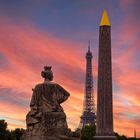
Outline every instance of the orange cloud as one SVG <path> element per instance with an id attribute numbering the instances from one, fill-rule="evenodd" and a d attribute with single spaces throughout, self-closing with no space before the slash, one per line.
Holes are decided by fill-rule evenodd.
<path id="1" fill-rule="evenodd" d="M 70 99 L 65 103 L 63 105 L 68 117 L 68 121 L 70 128 L 74 129 L 78 127 L 83 106 L 84 89 L 85 69 L 85 55 L 86 47 L 80 43 L 76 42 L 72 42 L 68 40 L 63 40 L 52 35 L 48 33 L 44 33 L 40 31 L 31 25 L 29 28 L 24 25 L 4 24 L 0 23 L 0 55 L 2 55 L 2 61 L 0 61 L 3 65 L 1 65 L 0 70 L 0 88 L 7 88 L 12 89 L 15 93 L 8 91 L 9 97 L 5 92 L 1 92 L 1 96 L 5 97 L 0 100 L 0 104 L 1 116 L 7 120 L 10 125 L 8 127 L 12 129 L 16 127 L 25 127 L 25 117 L 29 109 L 29 104 L 32 92 L 32 88 L 34 87 L 36 83 L 41 82 L 43 80 L 40 75 L 41 69 L 42 71 L 44 65 L 48 64 L 53 66 L 55 81 L 59 83 L 65 87 L 71 94 Z M 133 67 L 132 62 L 138 47 L 135 47 L 134 43 L 130 41 L 134 46 L 133 48 L 131 47 L 126 48 L 126 52 L 124 53 L 119 50 L 124 45 L 128 44 L 128 40 L 133 36 L 136 38 L 135 34 L 136 30 L 132 35 L 131 32 L 128 34 L 122 30 L 122 36 L 118 35 L 117 40 L 114 40 L 113 55 L 113 72 L 114 88 L 116 85 L 117 89 L 114 89 L 114 117 L 115 131 L 129 136 L 133 136 L 133 129 L 136 128 L 139 133 L 140 128 L 138 124 L 138 118 L 140 106 L 139 95 L 139 69 L 137 70 Z M 94 62 L 95 67 L 93 72 L 95 79 L 97 76 L 97 62 Z M 26 104 L 25 107 L 21 104 L 24 100 Z M 19 103 L 11 99 L 15 99 L 19 100 Z M 95 91 L 95 98 L 96 96 L 96 89 Z M 120 43 L 117 43 L 119 39 Z"/>
<path id="2" fill-rule="evenodd" d="M 33 27 L 28 30 L 23 29 L 23 27 L 11 25 L 1 25 L 2 30 L 3 34 L 0 37 L 0 46 L 1 54 L 6 57 L 7 65 L 1 68 L 0 74 L 1 78 L 0 84 L 2 88 L 3 87 L 10 88 L 16 90 L 16 92 L 13 96 L 13 98 L 17 98 L 21 96 L 24 99 L 29 103 L 30 98 L 32 93 L 31 89 L 35 86 L 35 84 L 42 81 L 40 73 L 44 65 L 48 64 L 53 66 L 54 71 L 55 75 L 55 80 L 64 85 L 72 93 L 71 100 L 68 101 L 71 106 L 66 107 L 66 112 L 70 112 L 69 115 L 74 117 L 75 112 L 79 110 L 79 114 L 81 114 L 81 109 L 74 107 L 74 101 L 77 107 L 82 101 L 82 97 L 79 98 L 78 92 L 83 85 L 81 81 L 81 76 L 79 75 L 79 71 L 84 72 L 84 68 L 85 62 L 80 57 L 77 59 L 82 53 L 77 49 L 83 47 L 76 43 L 72 43 L 67 41 L 58 40 L 58 39 L 52 36 L 46 34 L 40 33 Z M 16 126 L 20 126 L 19 122 L 15 121 L 11 123 L 11 120 L 6 118 L 7 115 L 14 120 L 21 119 L 22 121 L 24 120 L 28 109 L 22 109 L 22 107 L 15 103 L 15 106 L 10 100 L 8 96 L 6 102 L 5 99 L 1 105 L 1 115 L 10 123 L 9 128 L 13 128 Z M 72 80 L 72 77 L 77 77 L 77 79 L 75 78 L 78 82 L 76 86 L 74 80 Z M 71 123 L 71 119 L 69 119 L 69 123 Z M 72 47 L 75 46 L 78 48 L 75 48 Z M 4 92 L 0 94 L 5 94 Z M 9 110 L 9 108 L 13 108 Z M 7 96 L 9 95 L 4 95 Z"/>

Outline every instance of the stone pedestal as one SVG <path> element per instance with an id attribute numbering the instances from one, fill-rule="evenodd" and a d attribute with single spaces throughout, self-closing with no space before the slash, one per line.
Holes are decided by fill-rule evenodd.
<path id="1" fill-rule="evenodd" d="M 64 136 L 59 136 L 59 139 L 62 140 L 80 140 L 80 138 L 75 138 Z"/>
<path id="2" fill-rule="evenodd" d="M 47 136 L 49 137 L 41 136 L 27 136 L 23 139 L 28 140 L 80 140 L 80 138 L 76 138 L 64 136 L 65 135 L 61 135 L 59 136 L 55 137 L 57 136 Z"/>
<path id="3" fill-rule="evenodd" d="M 92 139 L 95 140 L 117 140 L 116 136 L 96 136 Z"/>

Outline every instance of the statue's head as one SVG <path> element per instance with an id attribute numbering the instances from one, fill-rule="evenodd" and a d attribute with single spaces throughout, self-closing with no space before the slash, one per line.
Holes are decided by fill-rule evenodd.
<path id="1" fill-rule="evenodd" d="M 44 71 L 41 72 L 41 76 L 46 80 L 52 81 L 53 79 L 53 73 L 51 69 L 53 67 L 49 66 L 44 66 Z"/>

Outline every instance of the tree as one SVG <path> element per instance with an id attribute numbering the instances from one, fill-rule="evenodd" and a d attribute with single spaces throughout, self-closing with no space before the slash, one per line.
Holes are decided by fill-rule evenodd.
<path id="1" fill-rule="evenodd" d="M 16 140 L 20 140 L 20 139 L 22 136 L 24 132 L 24 129 L 17 128 L 13 131 L 11 131 L 11 132 L 13 136 Z"/>
<path id="2" fill-rule="evenodd" d="M 11 132 L 12 131 L 7 130 L 6 132 L 6 136 L 5 140 L 16 140 L 16 139 Z"/>
<path id="3" fill-rule="evenodd" d="M 7 132 L 7 122 L 6 124 L 5 120 L 0 120 L 0 140 L 6 140 Z"/>
<path id="4" fill-rule="evenodd" d="M 15 130 L 11 131 L 7 129 L 7 122 L 4 121 L 6 120 L 0 120 L 0 140 L 20 140 L 20 139 L 24 132 L 24 129 L 16 128 Z"/>
<path id="5" fill-rule="evenodd" d="M 94 125 L 88 125 L 84 127 L 83 127 L 81 131 L 81 140 L 92 140 L 93 138 L 94 135 L 95 137 L 96 130 L 96 126 Z"/>

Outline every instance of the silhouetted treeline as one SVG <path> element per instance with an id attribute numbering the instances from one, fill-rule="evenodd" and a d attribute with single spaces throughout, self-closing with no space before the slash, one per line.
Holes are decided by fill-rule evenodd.
<path id="1" fill-rule="evenodd" d="M 131 137 L 133 138 L 128 138 L 124 135 L 120 135 L 117 133 L 114 134 L 117 136 L 117 140 L 140 140 L 140 138 L 135 138 Z"/>
<path id="2" fill-rule="evenodd" d="M 20 139 L 22 136 L 24 132 L 24 129 L 17 128 L 14 130 L 8 130 L 7 127 L 8 126 L 7 122 L 4 121 L 6 120 L 0 120 L 0 140 L 20 140 Z M 80 134 L 81 132 L 81 140 L 92 140 L 95 135 L 96 131 L 96 126 L 94 125 L 88 125 L 90 126 L 86 126 L 82 128 L 82 130 L 78 129 L 76 130 L 78 133 L 78 130 Z M 118 135 L 120 134 L 116 133 L 115 134 L 117 138 L 117 140 L 140 140 L 140 138 L 127 138 L 127 137 L 123 135 Z"/>
<path id="3" fill-rule="evenodd" d="M 6 120 L 0 120 L 0 140 L 20 140 L 21 136 L 23 135 L 24 129 L 17 128 L 14 130 L 8 130 L 7 127 L 8 126 L 7 122 L 4 121 Z"/>
<path id="4" fill-rule="evenodd" d="M 94 125 L 88 125 L 90 126 L 86 126 L 82 128 L 82 130 L 77 129 L 76 131 L 81 131 L 81 140 L 93 140 L 94 135 L 95 137 L 96 131 L 96 126 Z M 117 133 L 115 133 L 115 135 L 117 138 L 117 140 L 140 140 L 140 138 L 128 138 L 124 135 L 120 135 Z"/>
<path id="5" fill-rule="evenodd" d="M 96 126 L 94 125 L 86 125 L 88 126 L 83 127 L 81 131 L 81 140 L 92 140 L 93 138 L 94 135 L 95 137 L 96 131 Z"/>

